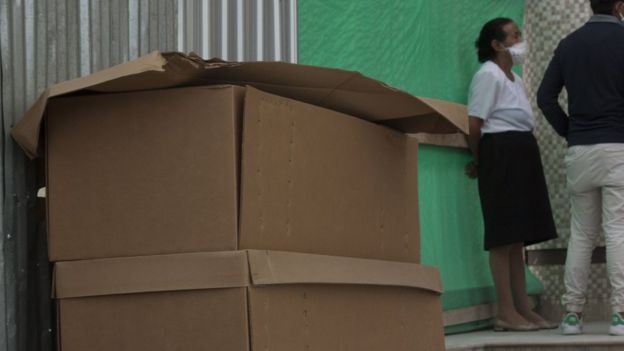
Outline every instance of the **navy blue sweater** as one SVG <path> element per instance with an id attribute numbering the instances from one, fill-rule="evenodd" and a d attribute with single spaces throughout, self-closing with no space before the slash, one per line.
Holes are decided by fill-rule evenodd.
<path id="1" fill-rule="evenodd" d="M 590 21 L 560 42 L 548 67 L 538 92 L 538 105 L 549 122 L 558 134 L 566 138 L 569 146 L 608 143 L 624 143 L 624 26 L 614 16 L 594 15 Z M 564 85 L 568 93 L 568 116 L 558 102 L 558 97 Z"/>

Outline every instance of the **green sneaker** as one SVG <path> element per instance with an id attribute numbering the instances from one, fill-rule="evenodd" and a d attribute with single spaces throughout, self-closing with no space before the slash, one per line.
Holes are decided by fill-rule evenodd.
<path id="1" fill-rule="evenodd" d="M 623 319 L 621 314 L 619 313 L 613 313 L 609 330 L 609 334 L 614 335 L 620 336 L 624 335 L 624 319 Z"/>
<path id="2" fill-rule="evenodd" d="M 564 317 L 561 323 L 561 333 L 564 335 L 577 335 L 583 333 L 583 325 L 582 320 L 578 314 L 573 312 L 568 312 Z"/>

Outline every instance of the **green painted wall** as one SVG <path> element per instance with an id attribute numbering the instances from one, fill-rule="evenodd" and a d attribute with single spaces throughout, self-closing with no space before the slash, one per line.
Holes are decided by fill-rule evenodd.
<path id="1" fill-rule="evenodd" d="M 487 20 L 501 16 L 509 17 L 523 24 L 524 0 L 305 0 L 299 0 L 299 63 L 356 70 L 414 94 L 465 103 L 470 79 L 479 66 L 473 47 L 481 27 Z"/>

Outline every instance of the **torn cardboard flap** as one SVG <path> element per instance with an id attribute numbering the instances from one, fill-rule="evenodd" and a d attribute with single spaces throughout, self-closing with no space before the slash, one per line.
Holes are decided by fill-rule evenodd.
<path id="1" fill-rule="evenodd" d="M 54 269 L 54 285 L 56 298 L 65 298 L 152 292 L 244 287 L 249 286 L 299 284 L 311 284 L 389 286 L 421 289 L 438 294 L 442 293 L 442 286 L 439 274 L 436 268 L 407 263 L 276 251 L 246 250 L 239 251 L 195 253 L 57 262 Z"/>
<path id="2" fill-rule="evenodd" d="M 57 84 L 46 90 L 19 121 L 11 133 L 15 140 L 31 158 L 39 156 L 39 141 L 42 121 L 49 98 L 80 91 L 99 92 L 121 92 L 200 85 L 221 84 L 249 85 L 268 92 L 352 115 L 369 121 L 387 124 L 405 132 L 449 133 L 460 131 L 466 133 L 468 129 L 468 118 L 465 106 L 445 101 L 416 97 L 355 72 L 279 62 L 262 62 L 236 63 L 214 60 L 204 61 L 196 57 L 178 53 L 166 53 L 154 52 L 137 59 L 87 76 Z"/>

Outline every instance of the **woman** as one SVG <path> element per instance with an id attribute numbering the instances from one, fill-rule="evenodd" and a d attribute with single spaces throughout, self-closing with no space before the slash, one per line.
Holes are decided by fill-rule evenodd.
<path id="1" fill-rule="evenodd" d="M 476 43 L 479 61 L 483 64 L 474 77 L 470 88 L 469 101 L 469 131 L 468 142 L 474 158 L 466 167 L 466 173 L 472 177 L 478 177 L 479 192 L 482 208 L 485 230 L 484 246 L 489 252 L 491 271 L 496 289 L 497 311 L 494 330 L 507 330 L 522 331 L 557 328 L 557 324 L 547 321 L 531 310 L 531 304 L 526 292 L 523 253 L 523 246 L 556 238 L 556 233 L 537 142 L 532 133 L 534 126 L 533 114 L 520 77 L 512 72 L 512 65 L 521 64 L 526 54 L 526 44 L 522 40 L 518 27 L 511 19 L 497 18 L 485 24 Z"/>

